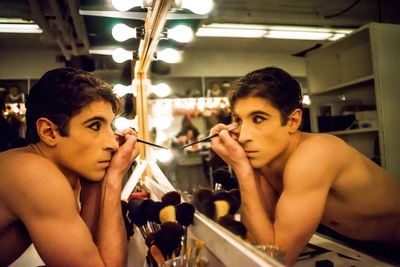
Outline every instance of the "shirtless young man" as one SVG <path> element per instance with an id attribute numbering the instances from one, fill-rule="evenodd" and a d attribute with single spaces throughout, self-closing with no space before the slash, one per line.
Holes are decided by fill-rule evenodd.
<path id="1" fill-rule="evenodd" d="M 212 149 L 234 169 L 240 185 L 243 220 L 255 242 L 259 244 L 274 244 L 282 248 L 286 253 L 284 264 L 292 265 L 308 242 L 320 223 L 348 237 L 359 240 L 370 240 L 398 245 L 400 241 L 400 185 L 398 180 L 342 140 L 332 135 L 304 133 L 298 129 L 302 120 L 301 90 L 299 84 L 288 74 L 279 68 L 265 68 L 253 72 L 240 79 L 233 87 L 230 98 L 233 114 L 233 121 L 240 124 L 240 128 L 230 133 L 226 130 L 231 126 L 219 124 L 211 129 L 211 134 L 219 133 L 219 137 L 212 139 Z"/>
<path id="2" fill-rule="evenodd" d="M 126 266 L 127 258 L 127 241 L 120 204 L 122 177 L 140 151 L 133 130 L 124 131 L 126 142 L 120 147 L 114 136 L 112 125 L 115 113 L 118 109 L 118 100 L 112 92 L 111 86 L 86 72 L 67 68 L 49 71 L 32 87 L 27 103 L 27 140 L 31 144 L 25 147 L 7 151 L 0 154 L 0 266 L 7 266 L 20 256 L 32 242 L 47 266 Z"/>

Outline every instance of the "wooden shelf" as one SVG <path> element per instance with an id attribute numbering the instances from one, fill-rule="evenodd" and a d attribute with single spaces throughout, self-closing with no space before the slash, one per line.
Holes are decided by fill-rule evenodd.
<path id="1" fill-rule="evenodd" d="M 374 79 L 374 75 L 370 75 L 363 77 L 359 78 L 343 83 L 330 87 L 327 88 L 322 91 L 309 94 L 312 96 L 327 94 L 335 91 L 356 85 L 366 82 L 371 81 Z"/>
<path id="2" fill-rule="evenodd" d="M 379 130 L 379 129 L 374 127 L 370 127 L 368 128 L 350 129 L 351 130 L 335 131 L 327 132 L 328 134 L 337 135 L 343 135 L 358 134 L 363 133 L 378 132 Z"/>

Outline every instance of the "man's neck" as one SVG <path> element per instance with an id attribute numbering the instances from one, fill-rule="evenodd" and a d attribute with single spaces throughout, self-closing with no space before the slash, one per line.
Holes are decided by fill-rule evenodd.
<path id="1" fill-rule="evenodd" d="M 52 157 L 52 151 L 48 149 L 46 145 L 40 142 L 37 143 L 29 145 L 36 154 L 45 158 L 49 160 L 55 164 L 59 170 L 63 173 L 67 180 L 70 184 L 73 189 L 77 187 L 79 183 L 79 181 L 78 183 L 79 177 L 75 174 L 59 165 L 56 160 Z"/>
<path id="2" fill-rule="evenodd" d="M 271 172 L 275 173 L 278 176 L 282 178 L 287 163 L 292 154 L 294 153 L 301 141 L 302 134 L 300 131 L 296 131 L 291 137 L 289 144 L 283 152 L 276 158 L 269 163 L 268 166 Z"/>

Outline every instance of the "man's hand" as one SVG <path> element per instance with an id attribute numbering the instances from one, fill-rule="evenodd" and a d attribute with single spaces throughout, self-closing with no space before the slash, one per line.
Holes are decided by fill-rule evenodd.
<path id="1" fill-rule="evenodd" d="M 132 129 L 131 128 L 124 130 L 121 134 L 123 135 L 124 141 L 120 146 L 117 152 L 115 152 L 112 158 L 111 163 L 107 171 L 114 170 L 118 172 L 118 173 L 123 174 L 128 170 L 132 163 L 139 153 L 139 146 L 137 140 L 137 133 Z"/>
<path id="2" fill-rule="evenodd" d="M 212 148 L 226 163 L 230 165 L 235 169 L 239 166 L 247 163 L 250 164 L 248 160 L 247 156 L 244 150 L 238 141 L 239 130 L 237 129 L 230 131 L 228 130 L 232 128 L 232 125 L 218 124 L 212 128 L 209 135 L 219 134 L 220 135 L 212 139 Z"/>

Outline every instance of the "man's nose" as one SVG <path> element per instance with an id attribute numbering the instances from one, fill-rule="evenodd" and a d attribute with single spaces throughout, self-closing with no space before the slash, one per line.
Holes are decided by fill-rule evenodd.
<path id="1" fill-rule="evenodd" d="M 250 138 L 250 130 L 248 129 L 249 127 L 243 123 L 242 123 L 240 127 L 239 132 L 238 139 L 239 143 L 243 144 L 249 140 Z"/>
<path id="2" fill-rule="evenodd" d="M 113 131 L 111 130 L 109 131 L 108 131 L 106 136 L 105 139 L 105 149 L 107 149 L 113 151 L 117 151 L 119 147 L 119 144 L 115 135 Z"/>

